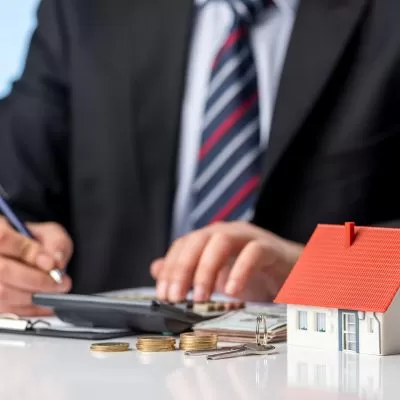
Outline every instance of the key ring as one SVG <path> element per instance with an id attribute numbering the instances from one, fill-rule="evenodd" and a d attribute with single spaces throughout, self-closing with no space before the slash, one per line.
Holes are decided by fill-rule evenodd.
<path id="1" fill-rule="evenodd" d="M 267 325 L 266 317 L 263 315 L 259 315 L 257 316 L 256 335 L 256 344 L 259 345 L 267 345 L 268 338 Z M 262 322 L 263 324 L 263 331 L 262 340 L 261 338 L 260 329 Z"/>

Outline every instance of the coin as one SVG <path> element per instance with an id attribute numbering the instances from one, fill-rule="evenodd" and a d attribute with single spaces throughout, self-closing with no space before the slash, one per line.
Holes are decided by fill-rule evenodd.
<path id="1" fill-rule="evenodd" d="M 187 333 L 180 334 L 180 341 L 179 348 L 186 351 L 201 350 L 212 350 L 217 348 L 218 340 L 218 336 L 215 334 L 188 333 Z"/>
<path id="2" fill-rule="evenodd" d="M 149 347 L 145 347 L 137 346 L 137 349 L 142 352 L 165 352 L 174 351 L 176 350 L 175 346 L 163 347 L 155 348 Z"/>
<path id="3" fill-rule="evenodd" d="M 217 334 L 210 334 L 195 332 L 190 332 L 186 333 L 182 333 L 180 336 L 180 341 L 191 342 L 215 342 L 219 339 L 218 338 Z"/>
<path id="4" fill-rule="evenodd" d="M 91 351 L 102 352 L 121 352 L 128 351 L 130 347 L 129 343 L 123 342 L 113 342 L 105 343 L 107 342 L 104 342 L 100 343 L 95 343 L 91 345 L 90 349 Z"/>
<path id="5" fill-rule="evenodd" d="M 173 351 L 176 349 L 175 346 L 176 341 L 173 337 L 161 336 L 142 336 L 138 338 L 136 346 L 139 351 L 146 352 L 160 352 Z"/>
<path id="6" fill-rule="evenodd" d="M 175 341 L 175 338 L 168 336 L 141 336 L 137 339 L 143 342 L 155 342 L 159 343 L 160 342 Z"/>

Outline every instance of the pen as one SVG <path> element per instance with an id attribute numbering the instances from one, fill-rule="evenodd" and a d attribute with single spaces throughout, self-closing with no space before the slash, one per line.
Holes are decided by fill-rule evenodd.
<path id="1" fill-rule="evenodd" d="M 13 211 L 5 199 L 7 196 L 7 194 L 3 187 L 0 184 L 0 212 L 17 231 L 24 236 L 33 239 L 35 239 L 33 235 L 29 230 L 21 219 L 17 217 L 17 216 Z M 60 284 L 62 281 L 63 276 L 63 272 L 58 269 L 54 269 L 49 272 L 50 277 L 57 283 Z"/>

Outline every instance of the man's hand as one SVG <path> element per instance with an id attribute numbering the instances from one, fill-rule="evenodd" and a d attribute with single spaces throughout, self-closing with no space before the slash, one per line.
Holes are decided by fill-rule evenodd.
<path id="1" fill-rule="evenodd" d="M 189 290 L 193 287 L 194 291 L 193 297 L 195 301 L 207 301 L 214 290 L 248 301 L 271 301 L 277 293 L 303 250 L 303 246 L 286 240 L 248 223 L 242 222 L 231 222 L 229 223 L 217 223 L 184 236 L 173 243 L 165 258 L 154 261 L 151 267 L 151 273 L 157 281 L 157 295 L 159 299 L 175 302 L 184 300 Z"/>
<path id="2" fill-rule="evenodd" d="M 37 240 L 32 240 L 19 234 L 8 224 L 4 218 L 0 217 L 0 313 L 12 313 L 22 316 L 35 316 L 51 314 L 48 310 L 32 305 L 31 297 L 33 293 L 42 292 L 68 292 L 71 288 L 71 279 L 65 275 L 62 284 L 56 284 L 48 274 L 53 268 L 64 269 L 72 254 L 73 248 L 72 242 L 68 235 L 62 227 L 54 223 L 36 224 L 28 224 L 29 228 Z"/>

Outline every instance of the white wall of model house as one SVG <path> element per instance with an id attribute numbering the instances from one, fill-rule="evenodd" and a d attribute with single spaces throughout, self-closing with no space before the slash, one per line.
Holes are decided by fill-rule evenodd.
<path id="1" fill-rule="evenodd" d="M 338 350 L 339 343 L 338 340 L 338 328 L 337 324 L 338 316 L 338 311 L 334 309 L 316 307 L 293 305 L 288 305 L 287 310 L 287 341 L 289 345 L 294 345 L 319 348 L 323 349 Z M 326 332 L 317 331 L 317 313 L 321 313 L 325 314 L 326 322 Z M 307 313 L 302 315 L 306 315 L 306 320 L 307 326 L 300 329 L 300 313 Z"/>
<path id="2" fill-rule="evenodd" d="M 288 334 L 288 345 L 303 346 L 322 349 L 339 351 L 339 328 L 338 317 L 339 313 L 337 309 L 317 307 L 293 305 L 288 305 L 287 312 Z M 383 330 L 383 315 L 380 313 L 363 312 L 357 314 L 359 326 L 359 349 L 360 353 L 369 354 L 381 354 L 380 350 L 385 351 L 383 347 L 380 349 L 380 343 L 379 324 L 382 328 L 382 332 L 387 332 L 386 326 Z M 388 337 L 393 338 L 389 333 Z M 400 332 L 397 336 L 400 337 Z M 304 325 L 306 320 L 306 326 Z M 400 330 L 400 324 L 398 326 Z"/>
<path id="3" fill-rule="evenodd" d="M 383 354 L 382 349 L 382 338 L 381 338 L 383 330 L 383 313 L 363 312 L 358 312 L 359 322 L 359 347 L 360 353 L 368 354 L 377 355 Z"/>
<path id="4" fill-rule="evenodd" d="M 384 354 L 400 354 L 400 293 L 398 291 L 390 306 L 383 318 L 383 333 L 382 348 Z"/>

